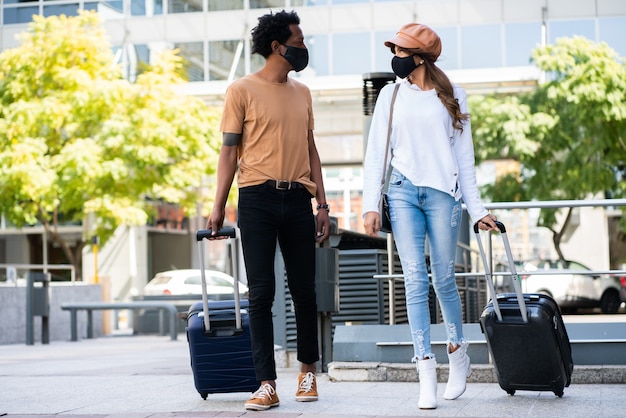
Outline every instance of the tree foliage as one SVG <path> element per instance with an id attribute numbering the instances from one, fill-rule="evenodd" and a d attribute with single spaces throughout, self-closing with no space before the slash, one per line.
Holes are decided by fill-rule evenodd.
<path id="1" fill-rule="evenodd" d="M 178 203 L 192 214 L 197 200 L 196 186 L 201 185 L 201 179 L 215 170 L 219 145 L 216 133 L 217 114 L 200 100 L 177 93 L 174 86 L 184 81 L 178 75 L 182 60 L 173 52 L 166 52 L 132 84 L 123 79 L 97 14 L 84 11 L 75 17 L 56 16 L 45 18 L 35 16 L 19 47 L 3 51 L 0 57 L 0 210 L 11 223 L 20 226 L 42 224 L 50 238 L 62 247 L 69 261 L 80 271 L 82 248 L 92 235 L 97 235 L 103 245 L 120 224 L 145 224 L 150 216 L 150 199 Z M 84 223 L 84 237 L 74 246 L 65 241 L 57 228 L 65 222 Z"/>
<path id="2" fill-rule="evenodd" d="M 517 96 L 474 97 L 471 102 L 473 130 L 477 144 L 477 158 L 510 158 L 520 162 L 521 170 L 502 177 L 485 189 L 485 194 L 495 201 L 582 199 L 608 192 L 615 197 L 626 197 L 626 179 L 623 174 L 626 161 L 626 64 L 606 43 L 595 43 L 582 37 L 560 38 L 555 44 L 533 50 L 532 60 L 545 75 L 547 81 L 540 83 L 535 91 Z M 557 230 L 556 210 L 541 210 L 539 225 L 552 229 L 556 251 L 562 256 L 559 244 L 571 213 L 566 214 L 566 222 Z"/>

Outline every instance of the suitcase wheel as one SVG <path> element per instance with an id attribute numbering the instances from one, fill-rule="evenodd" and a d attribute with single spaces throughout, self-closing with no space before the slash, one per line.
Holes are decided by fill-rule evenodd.
<path id="1" fill-rule="evenodd" d="M 200 395 L 204 401 L 205 399 L 206 401 L 208 394 L 209 393 L 202 392 L 201 391 Z"/>
<path id="2" fill-rule="evenodd" d="M 509 389 L 508 391 L 507 389 L 507 394 L 511 395 L 509 396 L 514 396 L 515 392 L 516 392 L 515 389 Z"/>
<path id="3" fill-rule="evenodd" d="M 554 392 L 556 396 L 561 397 L 563 396 L 564 392 L 562 391 L 556 391 Z"/>

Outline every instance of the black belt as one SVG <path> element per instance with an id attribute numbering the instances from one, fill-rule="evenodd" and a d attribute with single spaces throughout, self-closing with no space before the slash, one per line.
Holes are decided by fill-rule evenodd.
<path id="1" fill-rule="evenodd" d="M 305 189 L 304 185 L 298 182 L 292 182 L 284 180 L 269 180 L 264 183 L 278 190 L 289 190 L 301 188 L 301 189 Z"/>

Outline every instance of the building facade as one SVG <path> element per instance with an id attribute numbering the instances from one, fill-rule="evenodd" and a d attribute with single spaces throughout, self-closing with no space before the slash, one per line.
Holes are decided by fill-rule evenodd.
<path id="1" fill-rule="evenodd" d="M 71 0 L 0 0 L 0 50 L 17 46 L 15 35 L 25 30 L 33 15 L 76 15 L 81 9 L 98 11 L 102 16 L 119 64 L 123 66 L 127 78 L 132 80 L 143 63 L 149 63 L 161 50 L 176 48 L 184 58 L 188 83 L 180 88 L 182 92 L 200 96 L 210 105 L 221 106 L 225 90 L 229 82 L 262 67 L 262 58 L 250 53 L 250 29 L 256 25 L 259 16 L 271 10 L 292 9 L 298 11 L 311 60 L 306 70 L 294 75 L 309 86 L 313 93 L 316 123 L 316 139 L 323 164 L 328 198 L 341 229 L 362 230 L 361 192 L 365 121 L 363 114 L 363 79 L 365 74 L 390 71 L 391 54 L 383 44 L 402 25 L 411 21 L 423 22 L 436 30 L 442 39 L 443 49 L 439 64 L 455 82 L 465 87 L 469 94 L 522 91 L 533 88 L 542 76 L 530 61 L 531 51 L 539 45 L 553 42 L 560 37 L 580 35 L 598 42 L 607 42 L 621 57 L 626 55 L 626 2 L 619 0 L 426 0 L 401 1 L 379 0 L 123 0 L 101 1 Z M 7 262 L 7 254 L 15 252 L 0 236 L 0 263 Z M 531 240 L 546 241 L 530 233 L 527 248 L 519 248 L 519 254 L 539 251 Z M 144 274 L 149 276 L 153 269 L 149 266 Z M 511 216 L 511 222 L 517 222 L 518 216 Z"/>

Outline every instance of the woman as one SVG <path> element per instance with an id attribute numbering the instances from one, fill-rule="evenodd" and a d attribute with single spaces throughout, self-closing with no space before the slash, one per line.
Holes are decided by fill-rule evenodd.
<path id="1" fill-rule="evenodd" d="M 393 38 L 385 42 L 394 55 L 391 65 L 394 72 L 401 80 L 394 106 L 388 159 L 392 167 L 388 191 L 392 230 L 403 270 L 407 308 L 420 384 L 418 407 L 422 409 L 435 409 L 437 404 L 436 360 L 430 344 L 429 282 L 425 251 L 425 238 L 429 238 L 432 281 L 442 312 L 448 336 L 449 378 L 444 395 L 444 399 L 456 399 L 465 391 L 466 379 L 472 371 L 467 353 L 468 342 L 463 335 L 461 302 L 456 284 L 454 271 L 457 239 L 462 217 L 461 198 L 465 202 L 470 216 L 484 230 L 496 230 L 495 219 L 481 203 L 475 177 L 474 152 L 465 91 L 452 83 L 435 63 L 441 52 L 441 39 L 431 28 L 423 24 L 409 23 L 401 28 Z M 381 223 L 378 208 L 381 179 L 386 172 L 384 161 L 391 100 L 395 85 L 391 84 L 384 87 L 379 94 L 371 124 L 364 166 L 364 225 L 367 235 L 377 236 Z"/>

